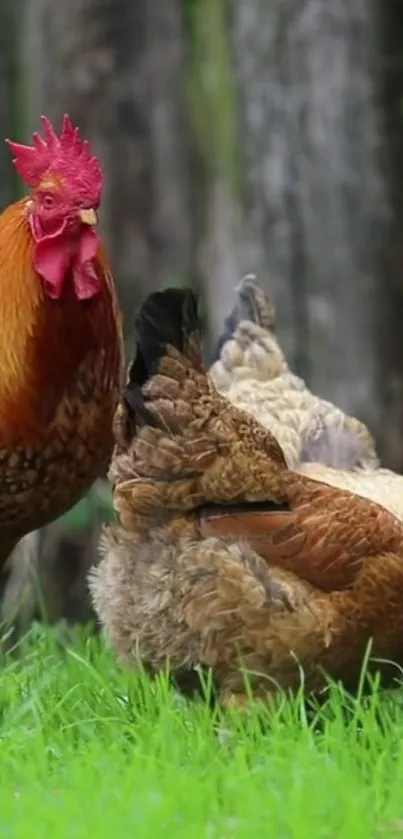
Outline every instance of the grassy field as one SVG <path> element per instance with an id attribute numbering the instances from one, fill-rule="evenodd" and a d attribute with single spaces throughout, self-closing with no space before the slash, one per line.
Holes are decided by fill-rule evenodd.
<path id="1" fill-rule="evenodd" d="M 118 668 L 99 640 L 80 638 L 64 646 L 56 643 L 52 635 L 38 633 L 31 638 L 23 661 L 9 662 L 1 672 L 0 837 L 15 839 L 160 839 L 273 839 L 363 839 L 403 835 L 403 714 L 398 695 L 379 697 L 376 688 L 367 702 L 352 702 L 335 690 L 324 709 L 307 714 L 302 701 L 286 702 L 278 713 L 270 715 L 257 706 L 244 718 L 232 712 L 220 717 L 201 702 L 191 704 L 176 695 L 163 679 L 153 685 L 144 677 Z"/>

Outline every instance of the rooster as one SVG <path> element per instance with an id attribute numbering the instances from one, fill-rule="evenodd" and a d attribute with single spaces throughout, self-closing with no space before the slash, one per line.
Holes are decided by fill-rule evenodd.
<path id="1" fill-rule="evenodd" d="M 100 163 L 69 117 L 65 114 L 59 136 L 47 117 L 43 117 L 43 136 L 35 132 L 32 147 L 7 140 L 17 172 L 31 190 L 29 194 L 5 209 L 0 218 L 0 529 L 1 537 L 0 568 L 4 565 L 16 542 L 27 532 L 45 525 L 71 507 L 107 468 L 113 446 L 112 423 L 121 385 L 123 350 L 120 318 L 110 267 L 96 228 L 96 211 L 100 204 L 103 181 Z"/>
<path id="2" fill-rule="evenodd" d="M 139 314 L 137 350 L 115 421 L 116 445 L 110 472 L 119 524 L 106 530 L 99 566 L 92 571 L 90 584 L 96 611 L 109 641 L 122 660 L 135 665 L 140 658 L 154 673 L 169 661 L 174 673 L 182 674 L 198 665 L 211 667 L 222 703 L 245 699 L 245 669 L 255 694 L 267 697 L 298 688 L 302 671 L 307 692 L 322 692 L 328 674 L 352 689 L 357 686 L 368 642 L 372 639 L 372 667 L 380 668 L 387 684 L 399 673 L 386 659 L 403 666 L 403 521 L 379 503 L 292 471 L 272 434 L 247 413 L 236 408 L 218 393 L 203 367 L 196 300 L 192 292 L 170 290 L 150 295 Z"/>

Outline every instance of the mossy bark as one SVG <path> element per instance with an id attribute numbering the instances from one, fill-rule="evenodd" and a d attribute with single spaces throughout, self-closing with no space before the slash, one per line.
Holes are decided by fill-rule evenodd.
<path id="1" fill-rule="evenodd" d="M 242 201 L 243 173 L 238 134 L 238 107 L 229 33 L 231 6 L 229 0 L 186 0 L 188 51 L 187 93 L 195 176 L 193 187 L 196 239 L 195 262 L 196 272 L 207 299 L 210 326 L 214 337 L 218 334 L 230 305 L 234 286 L 240 279 L 246 264 L 243 259 L 242 239 L 244 222 Z"/>

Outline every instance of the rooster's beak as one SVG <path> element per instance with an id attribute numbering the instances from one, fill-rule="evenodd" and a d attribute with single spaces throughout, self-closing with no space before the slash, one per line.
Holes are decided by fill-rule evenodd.
<path id="1" fill-rule="evenodd" d="M 78 217 L 82 223 L 91 226 L 95 226 L 98 221 L 97 216 L 95 210 L 91 208 L 92 209 L 81 209 L 78 213 Z"/>

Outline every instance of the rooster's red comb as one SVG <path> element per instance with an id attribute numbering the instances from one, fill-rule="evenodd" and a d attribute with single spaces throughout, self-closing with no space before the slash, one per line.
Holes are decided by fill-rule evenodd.
<path id="1" fill-rule="evenodd" d="M 46 174 L 53 174 L 60 178 L 67 189 L 84 200 L 88 201 L 91 206 L 97 207 L 100 203 L 103 182 L 101 166 L 97 158 L 93 156 L 89 142 L 81 139 L 79 128 L 74 126 L 69 115 L 64 114 L 60 136 L 56 134 L 51 121 L 47 116 L 41 116 L 44 132 L 44 138 L 37 131 L 33 135 L 33 146 L 28 146 L 11 141 L 7 139 L 6 144 L 14 156 L 13 161 L 18 173 L 28 186 L 36 187 Z"/>

